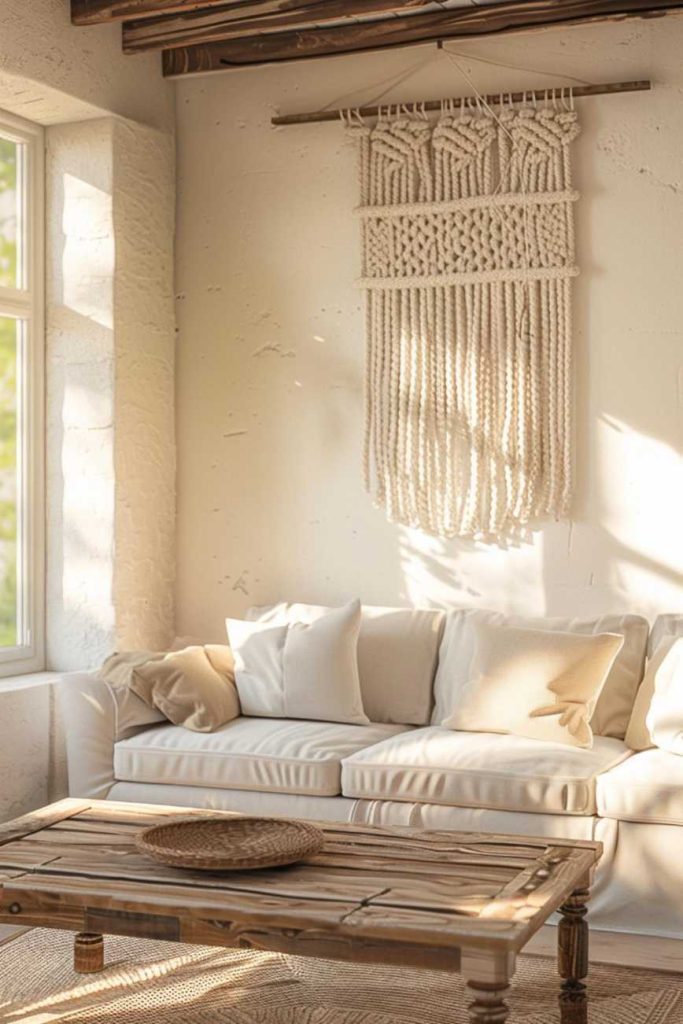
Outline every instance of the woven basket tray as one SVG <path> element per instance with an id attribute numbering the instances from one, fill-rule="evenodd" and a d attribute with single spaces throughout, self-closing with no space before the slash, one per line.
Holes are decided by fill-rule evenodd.
<path id="1" fill-rule="evenodd" d="M 291 864 L 318 852 L 324 844 L 324 835 L 320 829 L 308 823 L 293 820 L 252 817 L 235 818 L 213 818 L 177 820 L 148 828 L 136 836 L 135 845 L 141 852 L 166 865 L 175 867 L 214 871 L 250 870 Z"/>

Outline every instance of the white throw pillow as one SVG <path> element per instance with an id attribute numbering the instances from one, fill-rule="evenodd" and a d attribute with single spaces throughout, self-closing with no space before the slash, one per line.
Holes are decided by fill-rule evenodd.
<path id="1" fill-rule="evenodd" d="M 661 663 L 656 675 L 653 695 L 646 721 L 653 743 L 660 748 L 676 754 L 683 755 L 683 638 L 677 638 L 670 646 Z"/>
<path id="2" fill-rule="evenodd" d="M 362 606 L 358 650 L 358 666 L 364 711 L 374 723 L 425 725 L 430 722 L 433 698 L 433 683 L 444 617 L 444 612 L 423 609 Z M 281 602 L 275 605 L 250 608 L 246 614 L 247 619 L 268 622 L 274 625 L 285 625 L 298 621 L 310 624 L 332 611 L 328 606 Z"/>
<path id="3" fill-rule="evenodd" d="M 483 609 L 461 608 L 448 613 L 439 653 L 439 660 L 434 686 L 435 705 L 431 723 L 438 726 L 457 704 L 460 691 L 469 679 L 474 647 L 474 627 L 480 624 L 593 635 L 601 633 L 621 634 L 624 639 L 623 647 L 616 658 L 600 695 L 591 723 L 594 734 L 622 738 L 626 732 L 638 687 L 643 677 L 649 629 L 648 620 L 636 615 L 606 615 L 593 619 L 559 618 L 529 618 L 518 615 L 511 616 Z"/>
<path id="4" fill-rule="evenodd" d="M 671 648 L 676 642 L 676 636 L 665 636 L 660 642 L 654 651 L 648 662 L 645 675 L 637 693 L 625 738 L 625 742 L 632 750 L 639 751 L 650 749 L 655 745 L 647 724 L 647 719 L 654 693 L 659 671 Z"/>
<path id="5" fill-rule="evenodd" d="M 226 619 L 229 640 L 235 659 L 235 676 L 243 714 L 247 716 L 291 718 L 340 722 L 363 725 L 370 722 L 363 708 L 358 670 L 357 645 L 361 614 L 360 602 L 356 600 L 341 608 L 333 610 L 311 623 L 293 622 L 283 625 Z"/>
<path id="6" fill-rule="evenodd" d="M 509 734 L 592 749 L 593 734 L 589 723 L 598 698 L 611 667 L 623 643 L 623 637 L 613 634 L 588 635 L 496 626 L 480 625 L 475 628 L 475 648 L 470 677 L 452 711 L 442 725 L 453 730 Z"/>

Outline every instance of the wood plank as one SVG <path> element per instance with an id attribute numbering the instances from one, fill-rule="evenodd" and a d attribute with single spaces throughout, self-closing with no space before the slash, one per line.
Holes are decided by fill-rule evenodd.
<path id="1" fill-rule="evenodd" d="M 225 6 L 227 0 L 71 0 L 71 22 L 76 25 L 90 25 L 116 22 L 128 18 L 139 18 L 149 15 L 162 15 L 178 11 L 191 11 L 216 5 Z M 233 0 L 234 4 L 240 0 Z"/>
<path id="2" fill-rule="evenodd" d="M 66 799 L 29 813 L 21 817 L 0 825 L 0 847 L 24 836 L 48 828 L 54 824 L 77 815 L 88 809 L 92 803 L 73 799 Z"/>
<path id="3" fill-rule="evenodd" d="M 239 38 L 163 50 L 163 72 L 168 77 L 222 70 L 232 67 L 333 56 L 458 38 L 471 38 L 564 25 L 640 17 L 660 16 L 683 9 L 683 0 L 518 0 L 507 0 L 501 4 L 443 10 L 406 17 L 346 25 L 246 35 Z"/>
<path id="4" fill-rule="evenodd" d="M 113 880 L 27 875 L 7 881 L 0 893 L 0 922 L 35 924 L 43 919 L 48 924 L 54 911 L 63 910 L 70 913 L 76 908 L 103 909 L 125 913 L 151 913 L 154 917 L 165 916 L 183 918 L 206 917 L 213 920 L 232 921 L 255 926 L 294 929 L 313 927 L 333 929 L 357 909 L 359 903 L 352 901 L 334 901 L 267 896 L 246 891 L 236 892 L 230 890 L 202 889 L 192 885 L 178 886 L 157 885 L 132 889 L 124 883 Z"/>
<path id="5" fill-rule="evenodd" d="M 354 963 L 389 964 L 398 966 L 421 967 L 452 972 L 459 969 L 460 961 L 460 952 L 458 948 L 433 946 L 427 950 L 422 946 L 404 942 L 376 941 L 363 937 L 327 934 L 323 937 L 313 931 L 301 932 L 295 935 L 255 929 L 242 929 L 237 933 L 232 930 L 228 921 L 223 927 L 221 922 L 201 919 L 181 922 L 181 941 L 206 945 L 228 946 L 302 956 L 339 960 Z"/>
<path id="6" fill-rule="evenodd" d="M 474 845 L 483 853 L 491 849 L 512 850 L 547 850 L 551 844 L 553 848 L 584 849 L 597 850 L 601 845 L 595 841 L 553 837 L 551 841 L 547 836 L 505 835 L 482 832 L 466 832 L 434 829 L 426 830 L 416 826 L 377 826 L 352 823 L 317 821 L 317 826 L 328 836 L 350 836 L 357 842 L 383 837 L 385 843 L 395 839 L 399 841 L 417 839 L 420 845 L 442 842 L 450 846 L 457 845 L 470 850 Z M 135 803 L 105 800 L 91 800 L 86 810 L 80 813 L 77 820 L 70 821 L 69 825 L 87 822 L 145 827 L 172 818 L 223 818 L 245 817 L 240 812 L 236 812 L 166 805 Z"/>
<path id="7" fill-rule="evenodd" d="M 209 10 L 185 11 L 166 16 L 146 18 L 125 22 L 122 31 L 123 50 L 128 53 L 206 43 L 262 33 L 319 27 L 354 22 L 358 16 L 374 15 L 379 19 L 405 15 L 406 11 L 415 11 L 431 4 L 431 0 L 331 0 L 246 0 L 242 3 L 216 7 Z"/>
<path id="8" fill-rule="evenodd" d="M 43 863 L 23 863 L 19 858 L 17 864 L 9 863 L 5 866 L 10 870 L 15 867 L 34 868 L 34 877 L 58 879 L 63 878 L 99 879 L 118 882 L 128 886 L 133 894 L 137 888 L 146 891 L 161 885 L 183 888 L 191 884 L 198 890 L 217 893 L 226 892 L 250 892 L 274 899 L 289 898 L 336 901 L 347 901 L 351 898 L 361 902 L 370 898 L 386 887 L 386 881 L 379 876 L 375 877 L 350 872 L 334 874 L 321 871 L 316 874 L 305 869 L 282 872 L 238 872 L 223 876 L 189 871 L 181 871 L 132 857 L 112 864 L 105 856 L 90 862 L 64 856 Z"/>

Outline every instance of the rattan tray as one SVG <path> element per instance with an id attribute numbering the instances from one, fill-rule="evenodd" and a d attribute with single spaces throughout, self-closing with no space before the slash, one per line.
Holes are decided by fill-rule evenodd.
<path id="1" fill-rule="evenodd" d="M 211 871 L 250 870 L 291 864 L 318 852 L 324 844 L 324 836 L 321 830 L 311 824 L 294 820 L 253 817 L 201 818 L 176 820 L 146 829 L 135 837 L 136 847 L 143 853 L 168 866 Z"/>

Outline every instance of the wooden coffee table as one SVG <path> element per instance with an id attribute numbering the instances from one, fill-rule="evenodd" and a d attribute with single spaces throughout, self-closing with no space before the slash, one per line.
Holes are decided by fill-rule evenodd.
<path id="1" fill-rule="evenodd" d="M 102 933 L 200 944 L 257 949 L 359 962 L 386 963 L 461 971 L 471 992 L 470 1017 L 476 1024 L 502 1024 L 509 1014 L 505 999 L 517 955 L 555 910 L 560 909 L 559 943 L 562 1019 L 568 1024 L 587 1020 L 585 978 L 588 971 L 588 928 L 584 919 L 591 875 L 603 849 L 600 843 L 398 828 L 321 824 L 327 839 L 323 852 L 291 867 L 216 875 L 165 868 L 138 853 L 132 841 L 137 831 L 174 815 L 216 816 L 214 812 L 101 801 L 65 800 L 0 826 L 0 922 L 76 930 L 77 968 L 96 968 Z"/>

